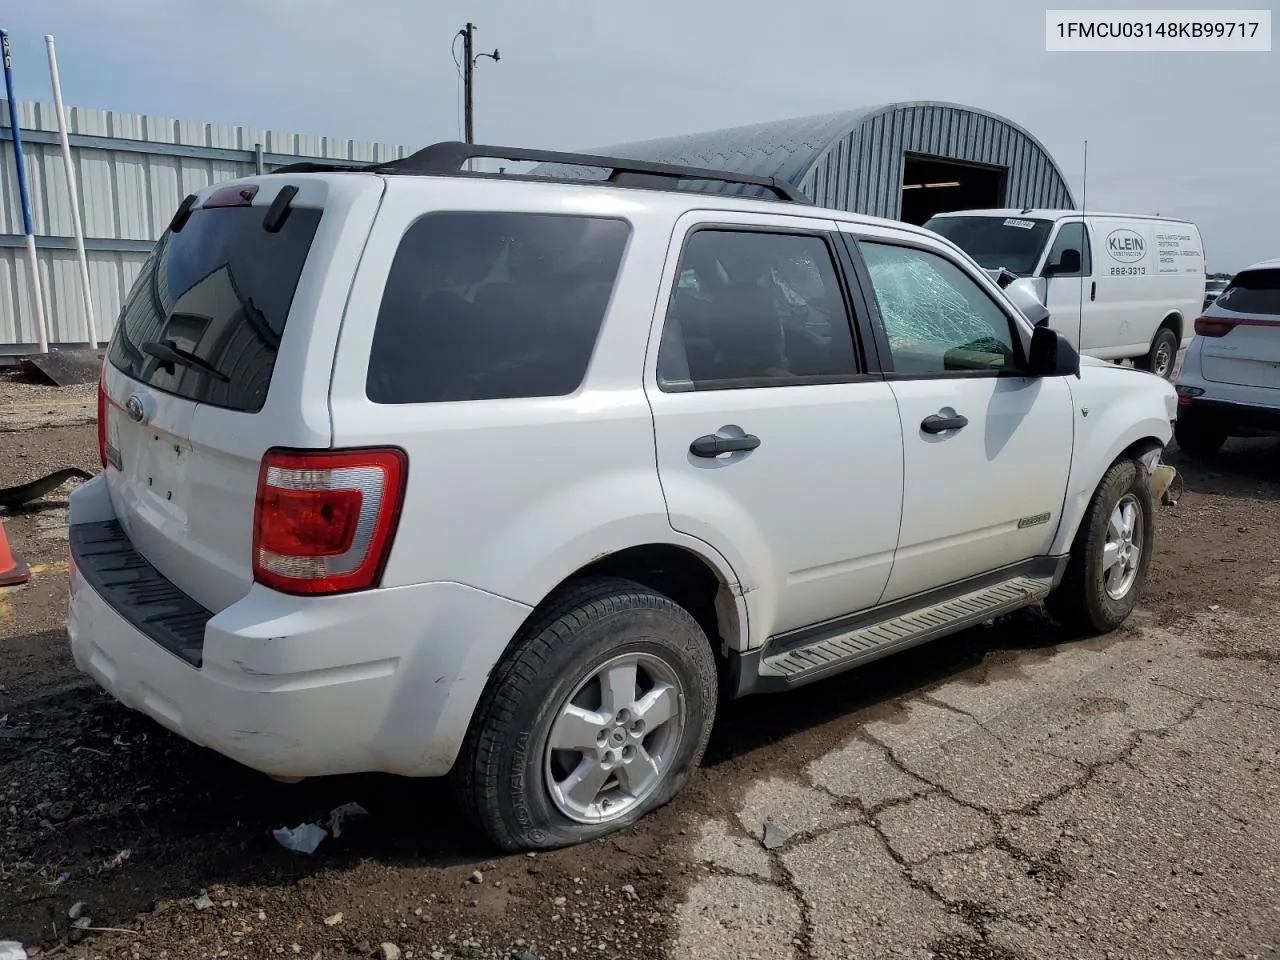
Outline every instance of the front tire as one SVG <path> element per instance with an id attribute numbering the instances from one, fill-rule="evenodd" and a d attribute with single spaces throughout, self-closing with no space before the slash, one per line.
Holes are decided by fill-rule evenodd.
<path id="1" fill-rule="evenodd" d="M 1047 610 L 1060 624 L 1074 632 L 1090 634 L 1108 633 L 1122 625 L 1138 604 L 1154 547 L 1154 513 L 1146 476 L 1138 463 L 1122 459 L 1111 466 L 1103 477 L 1082 520 L 1062 582 L 1046 599 Z"/>
<path id="2" fill-rule="evenodd" d="M 1176 334 L 1169 327 L 1162 327 L 1157 332 L 1153 340 L 1148 354 L 1135 361 L 1135 367 L 1172 381 L 1179 344 Z"/>
<path id="3" fill-rule="evenodd" d="M 596 578 L 571 587 L 526 625 L 503 663 L 496 668 L 479 705 L 453 775 L 461 805 L 475 823 L 504 851 L 548 849 L 590 841 L 625 827 L 673 798 L 699 764 L 714 720 L 717 690 L 716 662 L 704 631 L 687 611 L 666 596 L 626 579 Z"/>

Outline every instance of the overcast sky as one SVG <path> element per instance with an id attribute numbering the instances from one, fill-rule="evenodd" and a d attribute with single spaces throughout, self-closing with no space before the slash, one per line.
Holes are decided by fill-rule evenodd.
<path id="1" fill-rule="evenodd" d="M 450 41 L 468 18 L 478 25 L 477 50 L 501 50 L 502 62 L 480 61 L 477 80 L 477 140 L 526 146 L 580 148 L 904 100 L 946 100 L 985 108 L 1022 124 L 1046 145 L 1080 197 L 1082 142 L 1089 140 L 1089 208 L 1183 216 L 1195 220 L 1205 235 L 1210 270 L 1230 270 L 1280 254 L 1280 53 L 1204 54 L 1049 54 L 1044 51 L 1044 5 L 1015 0 L 962 4 L 940 0 L 897 0 L 876 5 L 838 0 L 648 0 L 640 3 L 539 0 L 30 0 L 5 4 L 2 24 L 12 36 L 18 100 L 51 100 L 43 35 L 55 35 L 67 104 L 305 133 L 417 145 L 460 136 L 460 92 Z M 1245 7 L 1199 0 L 1198 7 Z"/>

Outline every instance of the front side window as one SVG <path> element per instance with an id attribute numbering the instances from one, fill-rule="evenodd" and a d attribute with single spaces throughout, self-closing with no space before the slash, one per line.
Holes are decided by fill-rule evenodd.
<path id="1" fill-rule="evenodd" d="M 849 316 L 831 252 L 822 236 L 707 229 L 691 233 L 682 253 L 677 283 L 668 307 L 658 359 L 659 385 L 669 391 L 739 388 L 839 382 L 858 373 Z"/>
<path id="2" fill-rule="evenodd" d="M 1010 319 L 971 277 L 946 258 L 915 248 L 864 241 L 859 244 L 870 278 L 890 347 L 894 372 L 926 375 L 965 372 L 1006 372 L 1018 369 Z"/>
<path id="3" fill-rule="evenodd" d="M 366 394 L 374 403 L 393 404 L 563 396 L 575 392 L 583 381 L 609 303 L 630 232 L 629 224 L 618 219 L 556 214 L 447 212 L 426 215 L 409 226 L 394 257 L 376 322 L 366 382 Z"/>
<path id="4" fill-rule="evenodd" d="M 1066 223 L 1060 228 L 1046 261 L 1047 266 L 1061 264 L 1064 251 L 1073 249 L 1079 253 L 1081 269 L 1077 271 L 1054 270 L 1053 277 L 1087 277 L 1092 274 L 1091 251 L 1084 223 L 1077 221 Z"/>

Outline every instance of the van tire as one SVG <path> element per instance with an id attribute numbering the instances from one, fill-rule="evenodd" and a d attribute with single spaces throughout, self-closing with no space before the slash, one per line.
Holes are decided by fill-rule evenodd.
<path id="1" fill-rule="evenodd" d="M 1093 635 L 1109 633 L 1122 625 L 1139 602 L 1152 557 L 1155 539 L 1153 502 L 1144 471 L 1136 461 L 1121 459 L 1109 468 L 1095 492 L 1077 533 L 1063 579 L 1045 600 L 1046 611 L 1061 625 L 1074 634 Z M 1116 599 L 1107 592 L 1103 562 L 1111 518 L 1122 500 L 1135 507 L 1142 523 L 1138 538 L 1140 551 L 1136 572 L 1124 595 Z"/>
<path id="2" fill-rule="evenodd" d="M 1167 380 L 1173 379 L 1179 345 L 1176 333 L 1167 326 L 1163 326 L 1157 331 L 1147 355 L 1135 360 L 1135 367 L 1160 376 Z"/>
<path id="3" fill-rule="evenodd" d="M 596 577 L 567 588 L 530 619 L 491 676 L 451 776 L 459 802 L 467 816 L 503 851 L 544 850 L 587 842 L 626 827 L 675 796 L 700 764 L 714 722 L 719 677 L 711 644 L 693 616 L 668 597 L 627 579 Z M 553 728 L 573 701 L 576 709 L 605 714 L 603 678 L 610 662 L 626 662 L 639 657 L 638 678 L 664 674 L 678 708 L 668 733 L 642 726 L 644 737 L 635 731 L 637 709 L 623 727 L 609 727 L 596 750 L 610 750 L 610 736 L 635 733 L 636 739 L 608 754 L 618 765 L 625 750 L 653 761 L 658 780 L 631 795 L 622 790 L 623 778 L 611 772 L 604 785 L 618 784 L 620 814 L 602 822 L 589 822 L 591 810 L 576 819 L 567 812 L 567 789 L 553 796 L 558 770 L 565 782 L 580 768 L 593 773 L 596 753 L 549 750 Z M 638 766 L 637 779 L 649 774 L 650 766 Z"/>

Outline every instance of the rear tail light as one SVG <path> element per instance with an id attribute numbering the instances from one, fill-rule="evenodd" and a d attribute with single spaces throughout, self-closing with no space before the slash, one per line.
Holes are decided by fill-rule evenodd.
<path id="1" fill-rule="evenodd" d="M 106 361 L 104 358 L 100 374 L 97 393 L 97 437 L 99 457 L 102 468 L 106 469 L 108 462 L 106 437 L 107 433 L 106 425 L 107 397 L 105 384 L 106 368 Z"/>
<path id="2" fill-rule="evenodd" d="M 1202 388 L 1180 384 L 1175 387 L 1177 395 L 1177 402 L 1181 405 L 1186 405 L 1190 404 L 1192 400 L 1204 394 L 1205 390 Z"/>
<path id="3" fill-rule="evenodd" d="M 1195 319 L 1194 328 L 1196 334 L 1204 337 L 1219 338 L 1228 334 L 1237 325 L 1235 320 L 1203 316 Z"/>
<path id="4" fill-rule="evenodd" d="M 331 594 L 375 587 L 380 580 L 398 524 L 407 473 L 407 460 L 404 452 L 390 448 L 341 451 L 268 451 L 261 466 L 255 512 L 253 547 L 254 580 L 280 592 L 304 595 Z"/>
<path id="5" fill-rule="evenodd" d="M 1280 319 L 1269 319 L 1250 317 L 1231 318 L 1215 316 L 1201 316 L 1195 321 L 1194 328 L 1197 335 L 1212 338 L 1220 338 L 1225 336 L 1237 327 L 1241 326 L 1252 327 L 1273 327 L 1280 326 Z"/>

